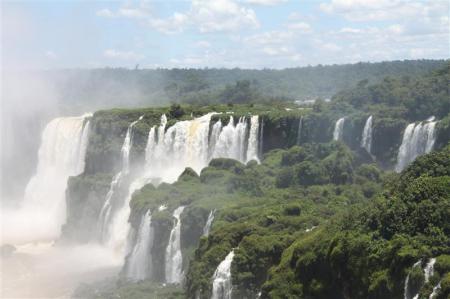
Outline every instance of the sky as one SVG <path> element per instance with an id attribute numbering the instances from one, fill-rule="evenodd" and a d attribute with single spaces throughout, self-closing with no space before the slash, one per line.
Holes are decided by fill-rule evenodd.
<path id="1" fill-rule="evenodd" d="M 360 61 L 378 61 L 412 59 L 448 59 L 450 55 L 449 0 L 424 1 L 416 0 L 247 0 L 135 1 L 76 1 L 72 0 L 48 1 L 3 1 L 1 3 L 1 64 L 3 69 L 27 68 L 38 69 L 119 67 L 133 68 L 137 65 L 141 68 L 202 68 L 206 67 L 243 68 L 281 68 L 311 65 L 354 63 Z"/>

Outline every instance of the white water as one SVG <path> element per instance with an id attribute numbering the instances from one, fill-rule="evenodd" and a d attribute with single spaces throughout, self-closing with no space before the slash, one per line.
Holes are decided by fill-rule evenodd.
<path id="1" fill-rule="evenodd" d="M 153 244 L 154 232 L 151 226 L 151 213 L 149 209 L 142 217 L 138 232 L 137 233 L 136 241 L 133 249 L 129 257 L 127 262 L 126 275 L 127 278 L 133 281 L 137 281 L 147 279 L 151 279 L 152 260 L 151 253 L 151 248 Z"/>
<path id="2" fill-rule="evenodd" d="M 181 206 L 174 210 L 173 215 L 176 221 L 172 230 L 170 234 L 169 242 L 166 249 L 165 258 L 165 281 L 168 283 L 180 283 L 182 280 L 182 258 L 180 238 L 181 232 L 181 222 L 180 217 L 185 207 Z"/>
<path id="3" fill-rule="evenodd" d="M 41 240 L 53 240 L 59 237 L 61 226 L 66 222 L 66 207 L 65 192 L 69 176 L 77 176 L 84 171 L 85 156 L 88 140 L 90 122 L 86 119 L 92 115 L 87 114 L 79 117 L 67 117 L 57 118 L 48 123 L 43 132 L 38 157 L 38 163 L 36 173 L 30 180 L 26 187 L 24 198 L 18 209 L 6 210 L 1 211 L 2 234 L 1 243 L 17 243 Z"/>
<path id="4" fill-rule="evenodd" d="M 231 270 L 231 266 L 234 256 L 234 251 L 231 251 L 226 257 L 219 265 L 216 270 L 213 276 L 213 286 L 212 295 L 211 299 L 231 299 L 232 291 Z"/>
<path id="5" fill-rule="evenodd" d="M 237 160 L 245 163 L 245 142 L 247 126 L 247 123 L 244 117 L 241 117 L 236 125 L 234 125 L 234 119 L 231 115 L 229 122 L 222 130 L 220 134 L 213 153 L 213 158 L 229 158 Z"/>
<path id="6" fill-rule="evenodd" d="M 425 283 L 428 283 L 431 276 L 433 276 L 434 272 L 434 265 L 436 261 L 436 259 L 431 257 L 427 264 L 425 268 L 424 269 Z"/>
<path id="7" fill-rule="evenodd" d="M 395 168 L 396 172 L 400 172 L 407 166 L 412 162 L 419 156 L 430 152 L 433 148 L 435 141 L 435 128 L 437 121 L 427 121 L 416 124 L 417 123 L 412 123 L 407 126 L 403 135 L 402 143 L 399 149 L 397 160 L 397 164 Z M 434 117 L 429 119 L 434 120 Z"/>
<path id="8" fill-rule="evenodd" d="M 429 297 L 429 299 L 431 299 L 435 298 L 438 294 L 441 288 L 441 281 L 439 281 L 439 283 L 433 288 L 432 292 Z"/>
<path id="9" fill-rule="evenodd" d="M 222 129 L 222 123 L 220 119 L 213 125 L 212 130 L 209 141 L 209 157 L 211 158 L 217 142 L 221 133 Z"/>
<path id="10" fill-rule="evenodd" d="M 133 122 L 128 126 L 125 138 L 121 148 L 121 161 L 122 163 L 121 170 L 114 176 L 110 185 L 110 188 L 106 196 L 104 204 L 102 208 L 99 216 L 98 225 L 100 236 L 101 242 L 108 242 L 110 239 L 110 226 L 112 207 L 112 202 L 114 193 L 120 185 L 122 178 L 129 174 L 129 156 L 132 144 L 133 128 L 139 120 L 140 120 L 144 117 L 142 115 L 139 119 Z"/>
<path id="11" fill-rule="evenodd" d="M 343 129 L 345 120 L 344 116 L 343 118 L 341 118 L 336 121 L 334 130 L 333 135 L 333 140 L 338 141 L 338 140 L 342 140 L 343 136 Z"/>
<path id="12" fill-rule="evenodd" d="M 259 117 L 256 115 L 251 117 L 250 124 L 249 136 L 248 141 L 247 154 L 246 158 L 247 162 L 254 160 L 258 162 L 259 163 L 260 161 L 258 156 L 259 152 Z"/>
<path id="13" fill-rule="evenodd" d="M 0 257 L 0 298 L 68 298 L 79 283 L 86 282 L 92 282 L 98 279 L 117 274 L 121 261 L 114 258 L 108 250 L 96 245 L 85 245 L 68 247 L 55 245 L 54 240 L 59 237 L 60 227 L 65 221 L 65 192 L 69 176 L 77 175 L 84 171 L 85 155 L 89 137 L 89 115 L 78 117 L 65 117 L 52 120 L 45 128 L 43 132 L 38 157 L 38 164 L 36 173 L 27 185 L 25 197 L 18 210 L 1 209 L 1 221 L 2 231 L 0 244 L 13 244 L 17 250 L 9 257 Z"/>
<path id="14" fill-rule="evenodd" d="M 210 231 L 211 226 L 214 219 L 216 210 L 214 209 L 215 210 L 211 210 L 208 216 L 207 220 L 203 229 L 203 236 L 208 236 Z"/>
<path id="15" fill-rule="evenodd" d="M 127 236 L 130 236 L 132 231 L 128 221 L 130 213 L 130 203 L 133 193 L 149 183 L 157 184 L 162 182 L 171 183 L 177 180 L 179 175 L 188 167 L 193 168 L 198 174 L 214 158 L 224 157 L 236 159 L 244 163 L 247 151 L 246 145 L 247 141 L 247 122 L 245 118 L 241 118 L 235 126 L 232 116 L 228 125 L 224 127 L 220 121 L 216 122 L 210 129 L 210 123 L 213 112 L 195 119 L 177 122 L 166 130 L 167 119 L 164 114 L 161 118 L 161 125 L 150 129 L 145 154 L 145 165 L 139 173 L 133 173 L 135 179 L 130 185 L 122 206 L 117 211 L 108 226 L 110 232 L 107 239 L 106 245 L 120 254 L 124 257 L 129 253 L 125 248 L 133 248 L 133 244 L 126 244 Z M 181 276 L 175 281 L 181 281 Z M 257 152 L 258 144 L 255 150 Z"/>
<path id="16" fill-rule="evenodd" d="M 410 274 L 409 272 L 405 280 L 404 287 L 404 299 L 412 299 L 413 297 L 410 290 L 409 289 L 409 282 Z M 413 270 L 416 267 L 420 266 L 421 262 L 421 260 L 417 261 L 412 267 Z"/>
<path id="17" fill-rule="evenodd" d="M 296 145 L 300 145 L 301 141 L 301 134 L 303 123 L 303 117 L 300 117 L 298 127 L 297 136 Z"/>
<path id="18" fill-rule="evenodd" d="M 372 120 L 373 118 L 371 114 L 366 121 L 363 131 L 361 143 L 361 147 L 365 149 L 367 152 L 367 153 L 371 154 L 372 140 Z"/>

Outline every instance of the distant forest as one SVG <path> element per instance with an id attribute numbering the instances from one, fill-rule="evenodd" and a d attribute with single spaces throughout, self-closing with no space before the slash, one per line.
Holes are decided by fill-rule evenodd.
<path id="1" fill-rule="evenodd" d="M 46 75 L 56 87 L 61 108 L 70 110 L 73 114 L 74 109 L 84 111 L 84 107 L 97 108 L 151 106 L 158 106 L 170 103 L 186 103 L 202 105 L 214 103 L 239 103 L 260 102 L 278 100 L 304 100 L 320 98 L 330 98 L 339 91 L 355 87 L 362 79 L 366 83 L 373 84 L 381 82 L 386 76 L 414 78 L 428 73 L 432 70 L 446 66 L 446 60 L 407 60 L 375 63 L 362 63 L 339 65 L 298 67 L 280 70 L 268 69 L 256 70 L 236 69 L 138 69 L 110 68 L 86 70 L 60 70 L 46 71 Z"/>

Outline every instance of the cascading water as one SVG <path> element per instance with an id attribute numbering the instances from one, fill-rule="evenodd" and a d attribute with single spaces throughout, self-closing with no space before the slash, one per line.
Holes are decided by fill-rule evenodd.
<path id="1" fill-rule="evenodd" d="M 338 140 L 342 140 L 343 136 L 343 131 L 345 119 L 345 117 L 342 117 L 336 121 L 334 130 L 333 135 L 333 140 L 338 141 Z"/>
<path id="2" fill-rule="evenodd" d="M 363 131 L 361 143 L 361 147 L 365 149 L 367 152 L 367 153 L 371 154 L 372 138 L 372 119 L 373 119 L 372 115 L 367 118 Z"/>
<path id="3" fill-rule="evenodd" d="M 211 134 L 209 140 L 209 158 L 211 158 L 213 154 L 213 151 L 219 138 L 222 128 L 222 123 L 220 119 L 213 125 Z"/>
<path id="4" fill-rule="evenodd" d="M 169 242 L 166 249 L 165 260 L 165 279 L 167 283 L 180 283 L 182 280 L 182 258 L 180 238 L 181 232 L 181 223 L 180 216 L 184 209 L 184 206 L 181 206 L 174 210 L 173 215 L 176 221 L 172 230 L 170 234 Z"/>
<path id="5" fill-rule="evenodd" d="M 257 115 L 253 116 L 252 115 L 250 122 L 251 126 L 250 126 L 248 142 L 247 153 L 246 158 L 247 162 L 254 160 L 258 162 L 259 164 L 259 157 L 258 159 L 259 149 L 258 143 L 259 139 L 259 118 Z"/>
<path id="6" fill-rule="evenodd" d="M 66 217 L 66 207 L 65 194 L 68 178 L 71 176 L 76 176 L 84 171 L 85 156 L 89 134 L 89 127 L 90 123 L 88 119 L 93 114 L 87 114 L 80 117 L 67 117 L 57 118 L 48 123 L 44 130 L 38 155 L 38 164 L 36 173 L 31 179 L 26 187 L 24 200 L 20 210 L 24 212 L 28 211 L 32 212 L 33 219 L 23 219 L 24 222 L 29 221 L 35 235 L 41 237 L 54 239 L 59 236 L 61 225 L 65 223 Z"/>
<path id="7" fill-rule="evenodd" d="M 167 119 L 164 114 L 161 118 L 161 123 L 159 127 L 152 127 L 149 132 L 145 155 L 145 165 L 141 172 L 134 174 L 135 178 L 130 185 L 122 206 L 118 209 L 108 225 L 108 239 L 107 246 L 115 250 L 119 250 L 124 256 L 128 255 L 126 248 L 133 248 L 134 244 L 126 244 L 127 236 L 131 236 L 133 231 L 127 220 L 130 214 L 130 202 L 134 192 L 149 183 L 157 184 L 161 182 L 171 183 L 177 180 L 186 167 L 192 167 L 198 174 L 214 158 L 232 158 L 244 163 L 247 152 L 247 135 L 250 136 L 247 131 L 247 121 L 243 116 L 235 126 L 232 116 L 227 126 L 223 127 L 221 121 L 217 121 L 210 129 L 211 116 L 215 113 L 209 113 L 193 120 L 179 121 L 166 129 Z M 178 282 L 182 281 L 181 263 L 175 262 L 178 266 L 169 265 L 174 262 L 173 257 L 168 264 L 172 274 L 168 275 L 167 282 Z M 257 141 L 253 152 L 257 154 L 258 148 Z M 182 261 L 181 251 L 176 250 L 179 254 L 179 260 Z"/>
<path id="8" fill-rule="evenodd" d="M 412 299 L 415 297 L 414 294 L 411 293 L 414 291 L 410 290 L 409 280 L 410 278 L 410 274 L 409 272 L 405 280 L 404 287 L 404 299 Z M 412 269 L 417 268 L 415 267 L 420 267 L 422 261 L 420 259 L 419 261 L 415 263 L 412 267 Z"/>
<path id="9" fill-rule="evenodd" d="M 437 285 L 433 288 L 432 292 L 429 297 L 429 299 L 431 299 L 435 298 L 438 294 L 441 288 L 441 281 L 439 281 Z"/>
<path id="10" fill-rule="evenodd" d="M 208 216 L 207 220 L 203 229 L 203 236 L 208 236 L 210 231 L 211 226 L 214 219 L 216 210 L 214 209 L 215 210 L 211 210 Z"/>
<path id="11" fill-rule="evenodd" d="M 401 146 L 400 146 L 395 169 L 397 172 L 401 172 L 402 170 L 412 162 L 419 156 L 430 152 L 433 148 L 435 141 L 435 128 L 437 121 L 434 121 L 434 118 L 430 118 L 427 121 L 418 123 L 419 124 L 412 123 L 407 126 L 403 135 Z"/>
<path id="12" fill-rule="evenodd" d="M 236 125 L 234 125 L 234 119 L 231 115 L 229 122 L 222 130 L 220 134 L 213 153 L 213 158 L 228 158 L 237 160 L 241 162 L 245 162 L 245 142 L 247 126 L 246 118 L 241 117 Z"/>
<path id="13" fill-rule="evenodd" d="M 424 277 L 424 284 L 429 283 L 430 279 L 434 274 L 434 265 L 436 262 L 436 258 L 430 258 L 428 262 L 423 269 Z M 411 286 L 409 285 L 409 281 L 410 273 L 408 273 L 408 274 L 405 281 L 404 290 L 404 298 L 407 299 L 417 299 L 419 296 L 420 287 L 418 290 L 411 290 Z M 440 287 L 440 283 L 433 288 L 433 291 L 429 297 L 430 299 L 434 297 L 437 293 L 438 292 Z M 414 264 L 412 268 L 413 269 L 422 265 L 422 261 L 420 260 Z"/>
<path id="14" fill-rule="evenodd" d="M 234 251 L 231 251 L 226 257 L 219 265 L 216 270 L 213 276 L 213 286 L 212 295 L 211 299 L 231 299 L 232 291 L 231 270 L 231 266 L 234 256 Z"/>
<path id="15" fill-rule="evenodd" d="M 303 123 L 303 117 L 300 117 L 298 127 L 297 136 L 296 145 L 300 145 L 301 141 L 301 134 Z"/>
<path id="16" fill-rule="evenodd" d="M 109 226 L 111 217 L 112 205 L 112 201 L 114 193 L 120 184 L 123 177 L 129 174 L 129 156 L 132 144 L 133 128 L 139 120 L 140 120 L 144 117 L 142 115 L 139 119 L 131 123 L 128 127 L 124 141 L 121 148 L 121 156 L 122 166 L 120 171 L 114 176 L 110 185 L 110 188 L 106 196 L 105 201 L 100 213 L 99 217 L 98 226 L 100 237 L 102 242 L 107 242 L 110 236 Z"/>
<path id="17" fill-rule="evenodd" d="M 424 269 L 425 283 L 428 283 L 431 276 L 433 276 L 434 272 L 434 265 L 436 261 L 436 259 L 434 258 L 430 258 L 429 262 L 427 264 Z"/>
<path id="18" fill-rule="evenodd" d="M 128 259 L 126 267 L 126 277 L 133 281 L 137 281 L 147 279 L 151 279 L 152 260 L 151 253 L 151 246 L 152 248 L 154 234 L 153 229 L 151 226 L 151 213 L 149 209 L 142 217 L 141 221 L 137 235 L 134 247 Z"/>

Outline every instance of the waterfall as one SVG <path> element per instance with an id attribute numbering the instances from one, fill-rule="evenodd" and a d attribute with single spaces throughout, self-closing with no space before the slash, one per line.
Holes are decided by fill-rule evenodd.
<path id="1" fill-rule="evenodd" d="M 258 162 L 259 164 L 258 152 L 259 154 L 259 148 L 258 144 L 259 138 L 259 118 L 256 114 L 256 116 L 252 116 L 250 122 L 251 123 L 249 133 L 247 152 L 246 158 L 247 162 L 254 160 Z"/>
<path id="2" fill-rule="evenodd" d="M 395 169 L 398 172 L 400 172 L 407 166 L 412 162 L 419 156 L 430 152 L 433 148 L 435 141 L 435 128 L 437 121 L 434 121 L 434 118 L 430 118 L 431 121 L 427 121 L 418 123 L 419 124 L 412 123 L 407 126 L 404 132 L 401 145 L 398 152 L 397 163 Z"/>
<path id="3" fill-rule="evenodd" d="M 217 141 L 213 154 L 213 158 L 229 158 L 237 160 L 241 162 L 245 162 L 245 142 L 247 127 L 247 123 L 245 117 L 241 117 L 236 125 L 234 125 L 234 119 L 231 115 L 229 122 L 222 130 Z"/>
<path id="4" fill-rule="evenodd" d="M 182 256 L 180 243 L 181 227 L 181 223 L 180 216 L 184 209 L 184 206 L 181 206 L 174 210 L 173 215 L 176 221 L 172 230 L 170 234 L 169 242 L 166 249 L 165 260 L 165 267 L 166 283 L 180 283 L 182 279 Z"/>
<path id="5" fill-rule="evenodd" d="M 410 274 L 409 272 L 405 280 L 404 287 L 404 299 L 415 299 L 415 296 L 413 296 L 412 291 L 413 290 L 410 290 L 409 282 Z M 421 264 L 421 259 L 412 266 L 412 270 L 413 269 L 420 266 Z"/>
<path id="6" fill-rule="evenodd" d="M 127 262 L 126 273 L 127 278 L 133 281 L 137 281 L 151 278 L 152 261 L 151 252 L 153 241 L 154 234 L 153 229 L 151 226 L 151 213 L 149 209 L 142 217 L 134 247 L 129 257 Z"/>
<path id="7" fill-rule="evenodd" d="M 297 136 L 296 145 L 300 145 L 301 141 L 301 134 L 303 123 L 303 117 L 300 117 L 298 127 Z"/>
<path id="8" fill-rule="evenodd" d="M 362 138 L 361 143 L 361 147 L 365 149 L 367 152 L 367 153 L 371 154 L 372 138 L 372 120 L 373 118 L 371 114 L 367 119 L 363 130 Z"/>
<path id="9" fill-rule="evenodd" d="M 441 288 L 441 281 L 439 281 L 439 283 L 433 288 L 432 292 L 429 297 L 429 299 L 432 299 L 436 297 Z"/>
<path id="10" fill-rule="evenodd" d="M 133 128 L 139 120 L 140 120 L 144 117 L 142 115 L 139 119 L 133 122 L 128 126 L 125 138 L 121 148 L 121 157 L 122 165 L 121 169 L 113 178 L 108 192 L 106 196 L 105 201 L 100 213 L 98 222 L 97 227 L 98 225 L 99 234 L 102 242 L 106 242 L 110 236 L 110 226 L 109 226 L 111 217 L 112 203 L 114 193 L 120 184 L 123 177 L 129 173 L 129 156 L 132 144 Z"/>
<path id="11" fill-rule="evenodd" d="M 222 123 L 220 119 L 213 125 L 211 134 L 209 140 L 209 157 L 211 158 L 213 154 L 213 151 L 219 138 L 222 128 Z"/>
<path id="12" fill-rule="evenodd" d="M 233 249 L 219 265 L 216 270 L 213 276 L 213 286 L 212 295 L 211 299 L 231 299 L 232 291 L 231 269 L 231 265 L 234 257 L 234 252 Z"/>
<path id="13" fill-rule="evenodd" d="M 133 193 L 149 183 L 158 184 L 162 182 L 173 183 L 188 166 L 198 173 L 214 158 L 232 158 L 244 163 L 247 151 L 248 139 L 250 135 L 247 131 L 247 121 L 245 117 L 241 117 L 235 126 L 233 116 L 224 128 L 220 120 L 210 127 L 211 117 L 216 113 L 210 113 L 191 120 L 179 121 L 167 128 L 167 117 L 162 114 L 160 125 L 150 128 L 145 152 L 145 162 L 142 171 L 133 173 L 134 179 L 128 187 L 128 191 L 124 197 L 120 199 L 121 205 L 113 212 L 106 209 L 102 214 L 107 221 L 102 220 L 106 232 L 104 242 L 107 246 L 125 256 L 127 255 L 126 248 L 133 246 L 127 243 L 127 236 L 131 235 L 132 230 L 128 220 L 130 213 L 130 203 Z M 182 280 L 181 265 L 181 252 L 179 266 L 170 266 L 171 269 L 179 269 L 169 271 L 167 282 L 178 282 Z M 111 185 L 112 193 L 109 202 L 117 200 L 112 195 L 123 178 L 123 173 Z M 172 258 L 168 263 L 179 263 Z M 170 235 L 177 235 L 176 230 Z M 132 139 L 132 129 L 130 133 Z M 176 243 L 170 245 L 176 246 Z"/>
<path id="14" fill-rule="evenodd" d="M 88 142 L 90 123 L 88 119 L 93 114 L 86 114 L 79 117 L 67 117 L 57 118 L 49 122 L 45 128 L 42 135 L 40 148 L 38 154 L 38 163 L 36 173 L 30 180 L 26 187 L 24 199 L 21 206 L 22 211 L 30 211 L 35 218 L 32 224 L 36 234 L 41 233 L 48 238 L 56 238 L 59 236 L 61 225 L 65 223 L 66 217 L 66 208 L 65 193 L 69 177 L 78 175 L 84 171 L 85 156 Z M 23 221 L 29 221 L 27 218 Z"/>
<path id="15" fill-rule="evenodd" d="M 203 229 L 203 236 L 208 236 L 210 231 L 211 226 L 214 219 L 216 210 L 214 209 L 212 210 L 211 210 L 208 216 L 207 220 Z"/>
<path id="16" fill-rule="evenodd" d="M 431 257 L 425 268 L 424 269 L 425 283 L 428 283 L 431 276 L 433 276 L 434 272 L 434 265 L 436 261 L 436 259 Z"/>
<path id="17" fill-rule="evenodd" d="M 343 136 L 343 131 L 345 119 L 345 117 L 342 117 L 336 121 L 334 130 L 333 135 L 333 140 L 338 141 L 338 140 L 342 140 Z"/>

